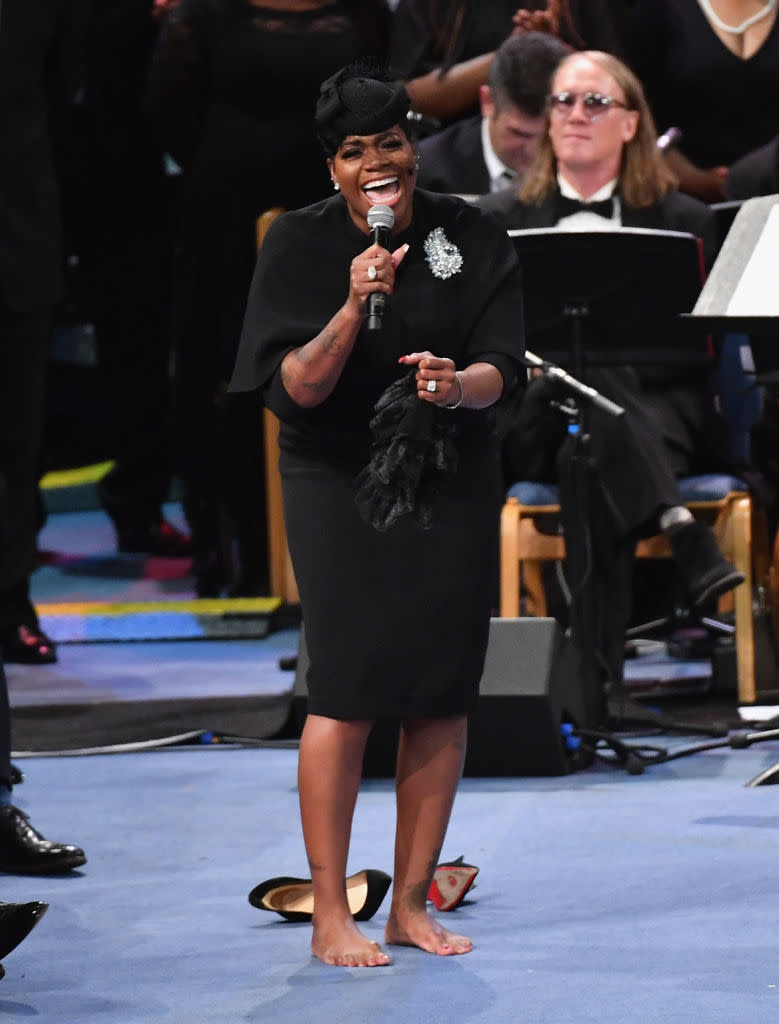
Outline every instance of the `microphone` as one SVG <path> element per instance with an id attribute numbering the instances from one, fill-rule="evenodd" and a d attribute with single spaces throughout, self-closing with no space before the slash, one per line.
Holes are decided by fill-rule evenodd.
<path id="1" fill-rule="evenodd" d="M 657 140 L 657 147 L 662 153 L 666 152 L 678 144 L 682 137 L 682 131 L 677 127 L 671 127 L 660 136 Z"/>
<path id="2" fill-rule="evenodd" d="M 372 230 L 374 243 L 389 250 L 391 230 L 395 221 L 395 215 L 392 208 L 383 204 L 374 204 L 367 214 L 368 227 Z M 367 300 L 368 322 L 368 330 L 377 330 L 381 328 L 386 302 L 386 294 L 382 292 L 374 292 L 369 295 Z"/>

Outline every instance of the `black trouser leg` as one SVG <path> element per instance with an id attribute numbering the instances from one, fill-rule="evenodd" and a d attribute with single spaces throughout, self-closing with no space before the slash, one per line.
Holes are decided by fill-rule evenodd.
<path id="1" fill-rule="evenodd" d="M 11 729 L 10 708 L 5 670 L 1 660 L 0 663 L 0 786 L 12 789 L 11 774 Z"/>
<path id="2" fill-rule="evenodd" d="M 27 595 L 28 578 L 36 566 L 36 540 L 40 522 L 38 479 L 40 470 L 49 344 L 49 316 L 46 310 L 21 313 L 11 309 L 0 297 L 0 470 L 5 486 L 6 505 L 0 551 L 0 629 L 25 622 L 25 609 L 30 610 Z"/>

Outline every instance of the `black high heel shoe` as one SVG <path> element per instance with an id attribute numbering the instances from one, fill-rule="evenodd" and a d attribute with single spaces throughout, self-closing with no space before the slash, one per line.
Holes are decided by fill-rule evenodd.
<path id="1" fill-rule="evenodd" d="M 311 879 L 280 876 L 262 882 L 251 891 L 248 898 L 251 905 L 258 909 L 276 912 L 289 922 L 311 922 L 314 906 L 313 888 Z M 356 922 L 369 920 L 380 906 L 391 883 L 391 876 L 380 870 L 366 869 L 346 878 L 346 891 L 349 907 Z"/>
<path id="2" fill-rule="evenodd" d="M 48 908 L 48 904 L 40 901 L 35 901 L 22 904 L 10 903 L 0 903 L 0 959 L 3 959 L 21 943 L 40 920 Z M 5 975 L 4 969 L 0 963 L 0 979 Z"/>

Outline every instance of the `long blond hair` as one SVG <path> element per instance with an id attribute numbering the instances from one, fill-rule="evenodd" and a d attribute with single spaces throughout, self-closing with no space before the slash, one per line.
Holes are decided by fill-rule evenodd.
<path id="1" fill-rule="evenodd" d="M 613 55 L 600 51 L 589 50 L 575 53 L 564 59 L 558 68 L 555 76 L 572 61 L 584 57 L 599 66 L 613 78 L 622 91 L 628 109 L 638 112 L 638 124 L 634 137 L 623 146 L 620 172 L 620 192 L 628 206 L 647 207 L 659 201 L 677 182 L 666 166 L 657 144 L 656 128 L 641 83 L 635 74 L 621 61 Z M 525 202 L 539 204 L 556 188 L 557 161 L 548 132 L 549 116 L 547 111 L 547 128 L 535 159 L 526 176 L 520 192 L 521 199 Z"/>

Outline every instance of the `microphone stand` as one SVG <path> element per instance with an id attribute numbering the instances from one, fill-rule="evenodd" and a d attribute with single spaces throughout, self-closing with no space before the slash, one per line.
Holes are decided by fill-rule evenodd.
<path id="1" fill-rule="evenodd" d="M 526 350 L 524 354 L 524 361 L 529 367 L 541 370 L 544 375 L 562 384 L 581 398 L 597 406 L 610 415 L 617 417 L 624 415 L 624 408 L 613 402 L 595 389 L 585 384 L 556 364 L 542 359 L 530 350 Z M 576 406 L 569 406 L 568 409 L 573 413 L 577 412 Z"/>
<path id="2" fill-rule="evenodd" d="M 570 586 L 571 632 L 580 656 L 585 708 L 590 729 L 577 727 L 574 733 L 584 740 L 590 739 L 611 749 L 617 762 L 631 774 L 642 774 L 645 764 L 656 761 L 656 756 L 648 757 L 638 748 L 629 746 L 602 728 L 610 718 L 609 704 L 601 679 L 603 662 L 598 656 L 599 616 L 602 612 L 595 593 L 590 532 L 592 511 L 590 497 L 589 410 L 593 405 L 614 418 L 624 417 L 625 409 L 554 363 L 543 359 L 530 350 L 525 350 L 523 362 L 530 368 L 540 370 L 543 375 L 566 388 L 574 398 L 553 404 L 569 419 L 568 432 L 576 441 L 571 459 L 573 490 L 579 513 L 575 518 L 579 536 L 568 539 L 581 544 L 580 550 L 586 554 L 577 586 L 578 598 L 573 597 L 574 587 Z M 674 723 L 655 713 L 636 713 L 635 722 L 670 731 L 690 732 L 691 726 Z M 572 318 L 572 334 L 580 340 L 581 319 L 586 313 L 582 307 L 566 308 L 566 315 Z M 722 729 L 711 729 L 710 735 L 722 736 Z M 574 352 L 576 357 L 578 345 L 574 341 Z M 613 688 L 617 681 L 610 679 Z M 572 607 L 576 598 L 577 608 Z"/>
<path id="3" fill-rule="evenodd" d="M 577 548 L 585 555 L 580 576 L 574 587 L 569 581 L 571 596 L 571 632 L 580 657 L 584 704 L 588 727 L 599 729 L 608 718 L 607 700 L 601 678 L 603 663 L 598 655 L 599 615 L 602 610 L 598 607 L 594 591 L 591 534 L 589 410 L 593 405 L 614 418 L 623 417 L 626 410 L 558 365 L 543 359 L 530 350 L 525 350 L 524 363 L 565 388 L 571 395 L 565 402 L 555 404 L 569 419 L 568 431 L 575 444 L 570 461 L 572 488 L 579 513 L 576 517 L 578 536 L 569 538 L 567 557 L 570 566 L 572 552 Z M 575 365 L 582 366 L 581 320 L 587 313 L 586 306 L 568 305 L 565 312 L 570 321 Z M 609 743 L 623 765 L 627 763 L 628 751 L 622 744 Z"/>

